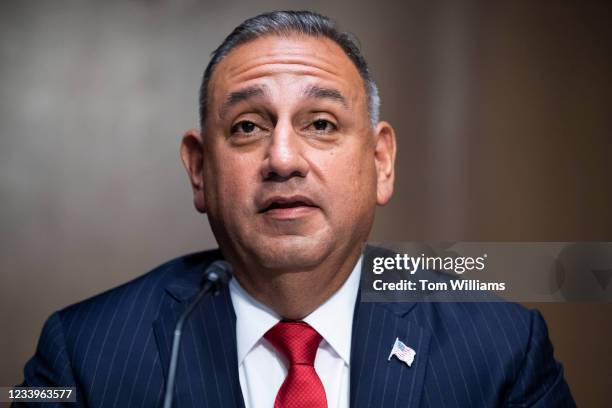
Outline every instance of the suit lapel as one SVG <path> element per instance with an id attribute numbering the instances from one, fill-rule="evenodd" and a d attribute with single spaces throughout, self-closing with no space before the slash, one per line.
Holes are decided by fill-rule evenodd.
<path id="1" fill-rule="evenodd" d="M 419 407 L 422 392 L 424 377 L 428 361 L 429 345 L 431 338 L 430 332 L 416 323 L 411 312 L 419 305 L 411 302 L 381 303 L 360 302 L 360 294 L 356 303 L 353 326 L 351 353 L 350 406 L 354 408 L 375 406 L 380 407 Z M 414 361 L 410 367 L 396 358 L 388 359 L 396 338 L 416 351 Z M 372 273 L 368 268 L 372 248 L 367 248 L 361 276 Z"/>
<path id="2" fill-rule="evenodd" d="M 236 350 L 235 317 L 228 288 L 214 296 L 209 296 L 204 299 L 189 318 L 184 327 L 182 337 L 177 370 L 174 400 L 174 406 L 187 407 L 244 407 L 239 380 Z M 181 272 L 181 276 L 167 286 L 167 293 L 157 319 L 154 323 L 153 327 L 165 378 L 167 377 L 174 328 L 179 317 L 199 289 L 202 272 L 207 265 L 200 265 L 189 270 Z"/>

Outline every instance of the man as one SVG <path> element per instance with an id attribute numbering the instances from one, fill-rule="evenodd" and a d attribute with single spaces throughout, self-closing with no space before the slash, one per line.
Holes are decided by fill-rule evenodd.
<path id="1" fill-rule="evenodd" d="M 178 318 L 199 290 L 204 269 L 222 257 L 232 265 L 235 279 L 217 296 L 203 299 L 185 325 L 174 394 L 177 407 L 259 407 L 574 406 L 559 364 L 554 361 L 543 318 L 537 313 L 506 303 L 404 303 L 380 304 L 359 302 L 359 280 L 371 267 L 370 256 L 383 250 L 364 247 L 372 225 L 376 205 L 383 205 L 392 197 L 396 143 L 393 127 L 378 120 L 379 96 L 360 51 L 349 35 L 338 32 L 330 20 L 312 12 L 272 12 L 249 19 L 236 28 L 215 52 L 205 72 L 200 94 L 201 129 L 186 132 L 180 150 L 193 189 L 195 208 L 206 215 L 221 249 L 178 258 L 127 284 L 53 314 L 47 321 L 35 357 L 25 366 L 25 386 L 77 386 L 78 402 L 84 406 L 160 406 L 167 377 L 173 331 Z M 412 363 L 388 356 L 397 341 L 415 350 Z"/>

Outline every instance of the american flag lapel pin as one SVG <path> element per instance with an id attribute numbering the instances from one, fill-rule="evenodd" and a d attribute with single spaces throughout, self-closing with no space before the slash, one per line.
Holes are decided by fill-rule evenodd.
<path id="1" fill-rule="evenodd" d="M 413 363 L 416 352 L 397 338 L 396 338 L 395 342 L 393 346 L 390 354 L 388 358 L 389 362 L 394 355 L 398 360 L 403 362 L 410 367 Z"/>

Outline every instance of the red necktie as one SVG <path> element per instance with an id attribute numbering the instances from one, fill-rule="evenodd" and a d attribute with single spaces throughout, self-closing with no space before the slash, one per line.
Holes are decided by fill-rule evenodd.
<path id="1" fill-rule="evenodd" d="M 314 363 L 318 347 L 323 337 L 305 322 L 285 322 L 281 321 L 269 330 L 264 336 L 289 362 L 288 374 L 280 388 L 275 400 L 274 408 L 327 408 L 326 394 L 322 383 L 314 368 Z"/>

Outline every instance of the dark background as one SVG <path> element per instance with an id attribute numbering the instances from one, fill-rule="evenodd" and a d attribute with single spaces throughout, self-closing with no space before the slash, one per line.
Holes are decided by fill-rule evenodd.
<path id="1" fill-rule="evenodd" d="M 128 280 L 175 256 L 216 246 L 206 220 L 192 209 L 190 189 L 177 153 L 182 131 L 197 126 L 197 87 L 211 52 L 242 19 L 272 9 L 311 9 L 327 14 L 358 36 L 382 95 L 382 117 L 395 125 L 399 141 L 397 191 L 390 205 L 379 210 L 372 241 L 612 241 L 612 192 L 610 155 L 612 143 L 612 13 L 607 2 L 511 1 L 282 2 L 184 1 L 2 2 L 0 6 L 0 323 L 0 386 L 20 383 L 23 363 L 32 355 L 44 319 L 57 309 Z M 558 303 L 534 305 L 546 316 L 557 357 L 564 363 L 567 377 L 579 406 L 606 406 L 612 381 L 612 303 Z"/>

